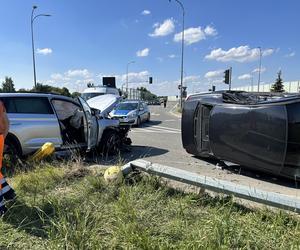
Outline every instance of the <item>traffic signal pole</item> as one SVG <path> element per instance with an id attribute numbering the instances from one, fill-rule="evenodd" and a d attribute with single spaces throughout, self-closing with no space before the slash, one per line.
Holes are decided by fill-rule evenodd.
<path id="1" fill-rule="evenodd" d="M 229 72 L 229 91 L 231 91 L 231 87 L 232 77 L 232 67 L 230 67 Z"/>

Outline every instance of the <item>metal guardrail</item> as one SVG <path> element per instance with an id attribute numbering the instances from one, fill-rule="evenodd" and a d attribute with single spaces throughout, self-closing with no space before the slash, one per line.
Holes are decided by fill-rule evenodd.
<path id="1" fill-rule="evenodd" d="M 293 196 L 289 196 L 272 192 L 265 191 L 251 187 L 243 185 L 236 184 L 231 182 L 205 176 L 179 169 L 158 164 L 153 164 L 150 162 L 143 160 L 137 160 L 130 162 L 122 167 L 122 171 L 125 176 L 135 169 L 138 169 L 145 172 L 178 181 L 184 183 L 207 189 L 218 193 L 222 193 L 249 200 L 271 206 L 278 208 L 300 213 L 300 199 Z"/>

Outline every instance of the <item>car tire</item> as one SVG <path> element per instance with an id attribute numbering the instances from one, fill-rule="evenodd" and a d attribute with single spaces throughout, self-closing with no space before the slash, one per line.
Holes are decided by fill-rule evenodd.
<path id="1" fill-rule="evenodd" d="M 8 172 L 12 172 L 17 168 L 20 163 L 21 153 L 18 146 L 14 141 L 7 138 L 5 141 L 4 145 L 3 160 L 3 167 L 6 169 L 3 171 Z"/>
<path id="2" fill-rule="evenodd" d="M 147 122 L 151 121 L 150 120 L 150 113 L 148 113 Z"/>
<path id="3" fill-rule="evenodd" d="M 137 123 L 136 125 L 138 128 L 141 124 L 141 118 L 139 116 L 137 119 Z"/>
<path id="4" fill-rule="evenodd" d="M 105 155 L 105 156 L 109 155 L 113 155 L 117 154 L 120 151 L 121 141 L 120 137 L 115 130 L 109 130 L 104 132 L 101 142 L 100 149 L 101 154 Z"/>

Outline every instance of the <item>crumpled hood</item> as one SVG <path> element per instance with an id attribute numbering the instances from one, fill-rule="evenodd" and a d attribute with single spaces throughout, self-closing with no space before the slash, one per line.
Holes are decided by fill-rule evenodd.
<path id="1" fill-rule="evenodd" d="M 87 102 L 91 108 L 97 109 L 101 111 L 101 115 L 105 116 L 106 115 L 112 111 L 115 107 L 121 100 L 121 97 L 116 95 L 110 94 L 104 94 L 106 95 L 97 96 L 89 99 Z"/>

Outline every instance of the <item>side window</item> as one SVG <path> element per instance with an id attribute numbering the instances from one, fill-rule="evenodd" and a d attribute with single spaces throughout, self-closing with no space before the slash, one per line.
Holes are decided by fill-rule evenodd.
<path id="1" fill-rule="evenodd" d="M 17 113 L 16 109 L 15 104 L 12 98 L 10 98 L 4 97 L 6 98 L 1 98 L 1 100 L 3 103 L 5 107 L 7 113 Z"/>
<path id="2" fill-rule="evenodd" d="M 53 111 L 48 100 L 48 98 L 44 97 L 5 97 L 7 98 L 3 98 L 3 100 L 7 113 L 18 113 L 37 114 L 53 114 Z"/>
<path id="3" fill-rule="evenodd" d="M 59 120 L 64 120 L 72 116 L 79 110 L 81 111 L 81 107 L 78 105 L 72 102 L 67 101 L 63 100 L 55 99 L 51 101 L 57 114 Z"/>

